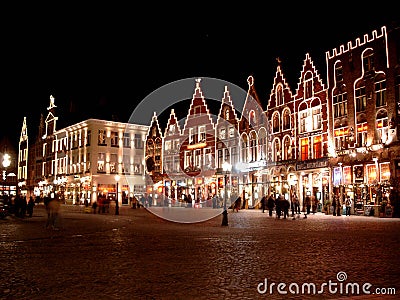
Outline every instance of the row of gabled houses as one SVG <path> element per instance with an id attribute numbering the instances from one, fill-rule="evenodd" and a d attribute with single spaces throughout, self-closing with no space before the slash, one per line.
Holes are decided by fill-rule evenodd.
<path id="1" fill-rule="evenodd" d="M 229 83 L 222 89 L 219 111 L 216 116 L 211 114 L 202 87 L 201 78 L 195 80 L 194 92 L 187 114 L 180 123 L 173 108 L 166 125 L 161 127 L 155 111 L 146 139 L 145 154 L 147 172 L 150 176 L 146 184 L 148 193 L 153 195 L 154 205 L 160 204 L 166 198 L 180 205 L 188 197 L 209 206 L 214 195 L 225 198 L 225 174 L 222 169 L 224 162 L 233 166 L 228 178 L 226 199 L 235 199 L 240 196 L 244 207 L 257 207 L 263 195 L 281 195 L 290 200 L 295 192 L 303 201 L 309 195 L 319 210 L 323 210 L 334 198 L 342 200 L 349 195 L 354 201 L 354 212 L 363 214 L 372 207 L 388 201 L 391 189 L 397 187 L 400 175 L 399 119 L 400 115 L 400 76 L 399 27 L 384 27 L 326 53 L 327 83 L 323 82 L 309 54 L 306 54 L 296 89 L 292 90 L 287 81 L 279 61 L 270 94 L 260 98 L 256 92 L 253 75 L 248 77 L 248 88 L 242 109 L 239 115 L 233 103 Z"/>
<path id="2" fill-rule="evenodd" d="M 120 204 L 129 204 L 134 197 L 152 196 L 149 205 L 163 205 L 167 199 L 170 205 L 184 205 L 189 197 L 208 206 L 212 205 L 208 201 L 214 196 L 231 200 L 240 196 L 244 207 L 257 207 L 262 197 L 268 194 L 281 195 L 290 199 L 295 192 L 303 202 L 307 195 L 311 196 L 320 210 L 337 195 L 341 200 L 345 195 L 354 198 L 354 210 L 361 212 L 385 201 L 391 189 L 397 187 L 400 174 L 399 126 L 400 108 L 400 29 L 392 25 L 375 31 L 326 53 L 326 83 L 321 77 L 310 55 L 306 54 L 296 88 L 290 87 L 279 61 L 277 66 L 270 93 L 261 97 L 257 94 L 254 76 L 247 77 L 248 87 L 242 100 L 232 93 L 233 85 L 227 84 L 221 87 L 218 107 L 208 101 L 208 95 L 203 93 L 206 80 L 199 78 L 193 80 L 193 95 L 186 115 L 180 116 L 184 110 L 179 105 L 179 111 L 171 108 L 166 124 L 160 124 L 159 112 L 155 111 L 149 125 L 90 119 L 58 129 L 58 117 L 54 98 L 50 97 L 47 117 L 41 119 L 37 139 L 29 141 L 26 118 L 23 123 L 19 144 L 18 163 L 18 192 L 40 196 L 57 192 L 67 203 L 92 202 L 103 196 L 109 199 L 119 199 Z M 224 162 L 233 166 L 228 176 L 222 171 Z M 240 111 L 233 103 L 244 103 Z"/>

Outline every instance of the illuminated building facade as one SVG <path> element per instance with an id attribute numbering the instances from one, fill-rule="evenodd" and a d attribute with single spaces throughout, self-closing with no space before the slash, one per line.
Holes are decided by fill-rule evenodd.
<path id="1" fill-rule="evenodd" d="M 349 196 L 354 199 L 356 212 L 366 207 L 380 206 L 383 202 L 388 200 L 391 187 L 398 187 L 400 175 L 399 123 L 400 111 L 400 29 L 383 27 L 364 36 L 326 53 L 327 69 L 328 93 L 330 101 L 330 134 L 332 142 L 332 157 L 330 161 L 333 173 L 333 192 L 343 201 L 344 197 Z M 374 208 L 375 214 L 380 210 Z"/>
<path id="2" fill-rule="evenodd" d="M 90 203 L 97 200 L 98 196 L 102 195 L 109 199 L 115 199 L 117 195 L 115 175 L 120 174 L 121 178 L 118 199 L 121 204 L 128 204 L 131 197 L 143 194 L 145 190 L 144 173 L 144 145 L 145 135 L 148 130 L 148 126 L 93 119 L 89 119 L 58 130 L 56 128 L 58 118 L 55 109 L 54 99 L 51 95 L 47 118 L 41 120 L 39 127 L 39 136 L 34 143 L 28 145 L 28 138 L 25 119 L 22 131 L 24 138 L 20 140 L 18 177 L 20 182 L 25 183 L 21 187 L 22 193 L 41 197 L 53 192 L 58 193 L 65 203 L 71 204 L 82 203 L 86 200 Z"/>
<path id="3" fill-rule="evenodd" d="M 391 187 L 397 187 L 400 174 L 399 124 L 400 112 L 400 71 L 399 28 L 383 26 L 380 30 L 330 52 L 326 52 L 327 72 L 327 83 L 325 85 L 308 52 L 305 57 L 296 90 L 292 91 L 286 80 L 279 61 L 270 95 L 266 100 L 260 99 L 255 90 L 253 75 L 248 77 L 248 89 L 241 115 L 237 118 L 227 86 L 221 93 L 221 107 L 215 124 L 208 111 L 198 78 L 186 122 L 181 131 L 173 111 L 167 125 L 164 136 L 157 136 L 163 140 L 163 167 L 160 171 L 160 179 L 165 175 L 170 178 L 160 180 L 161 190 L 166 198 L 180 199 L 182 193 L 189 193 L 195 198 L 203 199 L 215 194 L 222 196 L 218 175 L 223 162 L 229 162 L 235 168 L 228 184 L 230 193 L 242 197 L 245 207 L 258 207 L 261 197 L 269 193 L 280 194 L 290 199 L 295 191 L 303 203 L 307 195 L 313 199 L 313 210 L 322 211 L 328 208 L 335 194 L 343 202 L 345 195 L 354 199 L 353 213 L 360 213 L 371 205 L 380 205 L 388 195 Z"/>

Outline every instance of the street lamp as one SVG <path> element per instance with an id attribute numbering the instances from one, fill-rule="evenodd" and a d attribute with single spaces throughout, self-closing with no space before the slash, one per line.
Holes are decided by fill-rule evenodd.
<path id="1" fill-rule="evenodd" d="M 222 167 L 224 175 L 224 194 L 223 213 L 222 226 L 228 226 L 228 219 L 227 202 L 227 177 L 230 172 L 232 168 L 232 165 L 229 163 L 225 161 L 222 165 Z"/>
<path id="2" fill-rule="evenodd" d="M 115 215 L 119 215 L 119 204 L 118 193 L 119 195 L 118 190 L 120 177 L 119 175 L 115 175 L 116 187 L 116 202 Z"/>
<path id="3" fill-rule="evenodd" d="M 4 152 L 2 164 L 4 168 L 3 173 L 2 175 L 4 184 L 3 185 L 3 189 L 2 194 L 4 195 L 6 182 L 7 182 L 7 168 L 10 166 L 11 162 L 11 158 L 9 154 L 5 153 Z M 10 191 L 7 192 L 10 194 Z"/>

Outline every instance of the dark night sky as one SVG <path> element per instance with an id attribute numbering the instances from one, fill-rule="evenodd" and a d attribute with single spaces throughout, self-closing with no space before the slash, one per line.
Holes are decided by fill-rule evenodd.
<path id="1" fill-rule="evenodd" d="M 380 28 L 390 22 L 399 20 L 393 9 L 376 8 L 363 11 L 359 9 L 342 14 L 346 10 L 338 6 L 329 9 L 329 13 L 297 7 L 290 13 L 281 8 L 268 9 L 251 6 L 247 9 L 238 10 L 234 13 L 212 7 L 190 8 L 177 7 L 173 13 L 167 13 L 166 8 L 159 8 L 156 14 L 150 8 L 128 7 L 94 9 L 90 8 L 69 9 L 46 7 L 41 13 L 31 14 L 28 9 L 24 12 L 10 10 L 2 41 L 2 61 L 0 68 L 2 75 L 0 94 L 3 110 L 0 138 L 8 137 L 16 147 L 24 115 L 28 122 L 28 132 L 31 136 L 37 134 L 37 124 L 41 113 L 46 114 L 50 95 L 54 95 L 60 120 L 66 115 L 69 121 L 79 121 L 92 117 L 111 119 L 111 115 L 117 115 L 119 121 L 126 122 L 131 114 L 123 104 L 139 102 L 156 89 L 173 81 L 195 77 L 208 77 L 221 79 L 230 82 L 247 90 L 247 77 L 253 74 L 259 97 L 265 100 L 272 86 L 276 67 L 276 56 L 281 58 L 283 71 L 292 89 L 296 88 L 305 54 L 309 52 L 325 83 L 325 52 Z"/>

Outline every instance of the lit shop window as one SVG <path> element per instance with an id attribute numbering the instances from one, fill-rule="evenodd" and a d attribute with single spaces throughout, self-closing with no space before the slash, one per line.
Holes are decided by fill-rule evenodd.
<path id="1" fill-rule="evenodd" d="M 377 171 L 376 166 L 375 164 L 371 164 L 366 166 L 367 168 L 367 184 L 372 184 L 376 183 L 377 177 Z"/>
<path id="2" fill-rule="evenodd" d="M 381 163 L 380 166 L 380 172 L 381 182 L 388 181 L 390 180 L 390 163 L 388 162 L 386 163 Z"/>
<path id="3" fill-rule="evenodd" d="M 309 145 L 308 138 L 302 138 L 304 139 L 300 139 L 301 155 L 301 159 L 304 160 L 308 160 L 308 147 Z"/>

